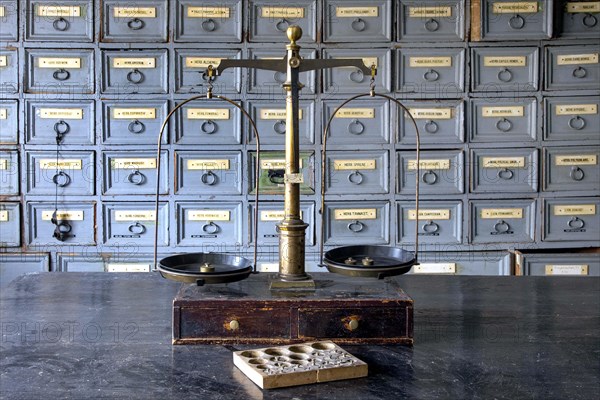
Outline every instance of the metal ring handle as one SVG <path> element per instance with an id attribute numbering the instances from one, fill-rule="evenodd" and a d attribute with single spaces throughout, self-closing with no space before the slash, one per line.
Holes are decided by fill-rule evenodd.
<path id="1" fill-rule="evenodd" d="M 277 22 L 275 26 L 277 30 L 281 32 L 285 32 L 289 26 L 289 22 L 284 18 L 281 19 L 281 20 Z"/>
<path id="2" fill-rule="evenodd" d="M 286 132 L 286 121 L 284 120 L 280 120 L 276 122 L 275 122 L 273 126 L 273 129 L 276 133 L 281 134 L 285 134 Z"/>
<path id="3" fill-rule="evenodd" d="M 284 170 L 269 170 L 268 173 L 268 178 L 271 183 L 276 184 L 284 184 L 285 182 L 284 176 L 285 172 Z"/>
<path id="4" fill-rule="evenodd" d="M 56 225 L 55 229 L 53 233 L 53 237 L 57 239 L 58 241 L 63 242 L 68 238 L 69 234 L 72 230 L 72 226 L 66 221 L 61 221 L 59 222 L 53 219 L 52 223 Z"/>
<path id="5" fill-rule="evenodd" d="M 438 80 L 440 76 L 439 72 L 433 69 L 430 69 L 423 74 L 423 79 L 429 82 L 434 82 Z"/>
<path id="6" fill-rule="evenodd" d="M 130 20 L 127 23 L 128 28 L 132 30 L 139 30 L 144 28 L 145 24 L 146 23 L 142 20 L 138 18 L 134 18 Z"/>
<path id="7" fill-rule="evenodd" d="M 363 32 L 366 28 L 366 23 L 363 19 L 359 18 L 357 18 L 353 20 L 351 24 L 352 29 L 358 32 Z"/>
<path id="8" fill-rule="evenodd" d="M 356 170 L 356 171 L 350 173 L 347 178 L 349 182 L 354 184 L 359 185 L 363 182 L 364 178 L 364 176 L 360 171 Z"/>
<path id="9" fill-rule="evenodd" d="M 577 130 L 581 130 L 585 128 L 586 124 L 586 123 L 585 119 L 579 116 L 577 116 L 571 118 L 568 123 L 568 126 L 573 129 Z"/>
<path id="10" fill-rule="evenodd" d="M 362 70 L 358 69 L 356 69 L 349 74 L 349 78 L 352 82 L 356 83 L 360 83 L 364 82 L 365 78 L 365 76 Z"/>
<path id="11" fill-rule="evenodd" d="M 577 68 L 573 70 L 572 75 L 572 76 L 576 78 L 581 79 L 585 78 L 587 75 L 587 71 L 584 67 L 578 66 Z"/>
<path id="12" fill-rule="evenodd" d="M 212 186 L 216 184 L 218 180 L 218 178 L 216 174 L 215 174 L 210 170 L 206 172 L 201 176 L 201 182 L 206 185 Z"/>
<path id="13" fill-rule="evenodd" d="M 131 233 L 140 235 L 145 233 L 146 231 L 146 227 L 142 224 L 138 222 L 134 222 L 136 223 L 129 225 L 128 230 Z"/>
<path id="14" fill-rule="evenodd" d="M 128 73 L 127 76 L 127 80 L 132 83 L 135 84 L 139 84 L 144 81 L 145 77 L 143 73 L 139 70 L 138 69 L 134 69 Z"/>
<path id="15" fill-rule="evenodd" d="M 275 81 L 281 84 L 285 83 L 286 79 L 286 74 L 278 71 L 274 73 L 274 77 L 273 75 Z"/>
<path id="16" fill-rule="evenodd" d="M 352 222 L 347 225 L 347 228 L 351 231 L 355 233 L 358 233 L 364 230 L 364 226 L 365 227 L 363 223 L 357 220 L 357 221 Z"/>
<path id="17" fill-rule="evenodd" d="M 431 18 L 425 22 L 424 27 L 427 31 L 432 32 L 434 32 L 438 30 L 440 25 L 438 21 L 436 19 L 432 18 Z"/>
<path id="18" fill-rule="evenodd" d="M 512 81 L 513 77 L 513 75 L 512 71 L 507 68 L 504 68 L 498 72 L 497 76 L 498 80 L 499 80 L 506 83 Z"/>
<path id="19" fill-rule="evenodd" d="M 213 32 L 216 30 L 217 26 L 216 21 L 211 18 L 202 21 L 201 26 L 203 30 L 209 32 Z"/>
<path id="20" fill-rule="evenodd" d="M 439 126 L 435 121 L 431 120 L 427 120 L 424 126 L 426 132 L 433 134 L 438 132 L 439 128 Z"/>
<path id="21" fill-rule="evenodd" d="M 577 181 L 581 181 L 584 179 L 585 175 L 584 171 L 579 167 L 577 166 L 573 166 L 570 172 L 570 176 L 573 180 Z"/>
<path id="22" fill-rule="evenodd" d="M 356 119 L 355 118 L 348 126 L 348 132 L 354 135 L 358 135 L 362 134 L 365 130 L 365 128 L 364 124 L 360 121 Z"/>
<path id="23" fill-rule="evenodd" d="M 429 221 L 422 225 L 422 231 L 426 233 L 436 233 L 439 231 L 440 227 L 436 222 L 432 221 Z"/>
<path id="24" fill-rule="evenodd" d="M 580 229 L 584 227 L 585 225 L 585 221 L 584 221 L 578 217 L 574 216 L 576 217 L 572 217 L 568 222 L 568 226 L 571 228 L 576 229 Z"/>
<path id="25" fill-rule="evenodd" d="M 53 77 L 55 80 L 64 81 L 68 80 L 70 77 L 70 72 L 65 69 L 62 68 L 53 72 Z"/>
<path id="26" fill-rule="evenodd" d="M 140 121 L 136 119 L 128 124 L 128 131 L 135 134 L 140 134 L 144 132 L 145 130 L 145 125 Z"/>
<path id="27" fill-rule="evenodd" d="M 71 177 L 63 171 L 59 171 L 53 176 L 52 181 L 56 186 L 60 187 L 64 187 L 68 186 L 71 182 Z M 60 181 L 60 178 L 62 178 L 62 181 Z"/>
<path id="28" fill-rule="evenodd" d="M 203 121 L 200 127 L 201 131 L 206 134 L 213 134 L 215 133 L 217 129 L 217 125 L 214 121 L 210 120 L 205 120 L 207 121 Z"/>
<path id="29" fill-rule="evenodd" d="M 512 130 L 513 126 L 512 122 L 506 118 L 502 118 L 497 121 L 495 125 L 497 129 L 503 132 L 508 132 Z"/>
<path id="30" fill-rule="evenodd" d="M 509 19 L 509 26 L 514 29 L 522 29 L 525 25 L 526 21 L 525 20 L 521 15 L 517 14 L 516 14 Z"/>
<path id="31" fill-rule="evenodd" d="M 53 27 L 55 30 L 62 31 L 67 31 L 69 29 L 70 25 L 69 21 L 62 17 L 59 18 L 53 21 Z"/>
<path id="32" fill-rule="evenodd" d="M 495 232 L 502 233 L 508 232 L 510 229 L 510 225 L 506 222 L 503 220 L 499 220 L 494 224 L 494 228 Z"/>
<path id="33" fill-rule="evenodd" d="M 500 169 L 497 173 L 498 178 L 505 180 L 509 180 L 513 178 L 514 176 L 514 172 L 511 170 L 507 168 Z"/>
<path id="34" fill-rule="evenodd" d="M 145 183 L 146 179 L 145 175 L 140 172 L 139 170 L 136 170 L 129 174 L 127 178 L 128 182 L 129 182 L 135 185 L 140 185 L 144 183 Z"/>
<path id="35" fill-rule="evenodd" d="M 421 180 L 426 184 L 431 185 L 436 184 L 438 180 L 438 176 L 434 171 L 430 170 L 422 174 Z M 428 178 L 428 177 L 432 177 L 433 178 Z"/>
<path id="36" fill-rule="evenodd" d="M 589 13 L 586 13 L 586 14 L 582 20 L 583 25 L 589 28 L 591 28 L 597 25 L 598 20 L 597 19 L 595 16 Z"/>
<path id="37" fill-rule="evenodd" d="M 214 222 L 210 221 L 202 226 L 202 231 L 208 234 L 215 234 L 220 231 L 220 227 L 216 224 Z"/>
<path id="38" fill-rule="evenodd" d="M 53 127 L 54 132 L 58 135 L 62 135 L 67 134 L 70 130 L 70 126 L 66 121 L 62 120 L 61 120 L 57 122 L 56 122 Z"/>

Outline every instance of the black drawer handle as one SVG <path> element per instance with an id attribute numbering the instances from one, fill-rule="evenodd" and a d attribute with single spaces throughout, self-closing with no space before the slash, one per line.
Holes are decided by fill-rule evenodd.
<path id="1" fill-rule="evenodd" d="M 145 125 L 140 121 L 136 119 L 128 124 L 128 131 L 134 134 L 140 134 L 144 132 L 145 130 Z"/>
<path id="2" fill-rule="evenodd" d="M 146 182 L 146 178 L 144 174 L 143 174 L 138 170 L 136 170 L 129 174 L 127 178 L 128 182 L 129 182 L 135 185 L 141 185 Z"/>
<path id="3" fill-rule="evenodd" d="M 61 69 L 54 71 L 53 76 L 53 77 L 55 80 L 64 81 L 68 80 L 70 77 L 70 72 L 66 70 L 61 68 Z"/>
<path id="4" fill-rule="evenodd" d="M 128 73 L 127 76 L 127 80 L 132 83 L 135 84 L 139 84 L 143 82 L 145 78 L 144 74 L 140 71 L 138 69 L 134 69 Z"/>
<path id="5" fill-rule="evenodd" d="M 438 21 L 435 19 L 431 18 L 425 22 L 424 26 L 426 30 L 430 32 L 434 32 L 438 30 L 440 25 Z"/>
<path id="6" fill-rule="evenodd" d="M 215 234 L 220 231 L 220 227 L 216 224 L 214 222 L 210 221 L 202 226 L 202 231 L 208 234 Z"/>
<path id="7" fill-rule="evenodd" d="M 506 118 L 502 118 L 497 121 L 495 127 L 499 130 L 503 132 L 508 132 L 512 130 L 513 125 L 511 121 Z"/>
<path id="8" fill-rule="evenodd" d="M 569 228 L 576 229 L 580 229 L 584 227 L 585 226 L 585 222 L 581 219 L 577 217 L 572 217 L 568 222 L 568 224 Z"/>
<path id="9" fill-rule="evenodd" d="M 439 231 L 440 227 L 436 222 L 432 221 L 427 221 L 422 227 L 422 231 L 429 234 L 433 233 L 437 233 Z"/>
<path id="10" fill-rule="evenodd" d="M 352 82 L 356 83 L 360 83 L 364 82 L 365 78 L 365 76 L 362 70 L 357 69 L 355 70 L 349 74 L 349 78 Z"/>
<path id="11" fill-rule="evenodd" d="M 127 23 L 128 28 L 132 30 L 140 30 L 144 28 L 145 24 L 146 23 L 142 20 L 138 18 L 134 18 L 130 20 Z"/>
<path id="12" fill-rule="evenodd" d="M 358 233 L 364 230 L 364 226 L 365 227 L 363 223 L 357 220 L 357 221 L 352 222 L 347 225 L 347 228 L 351 231 L 355 233 Z"/>
<path id="13" fill-rule="evenodd" d="M 60 171 L 54 175 L 52 179 L 52 181 L 56 186 L 60 187 L 64 187 L 68 186 L 71 182 L 71 180 L 70 176 L 63 171 Z"/>
<path id="14" fill-rule="evenodd" d="M 281 32 L 285 32 L 287 29 L 289 25 L 288 21 L 284 18 L 282 19 L 276 23 L 276 29 Z"/>
<path id="15" fill-rule="evenodd" d="M 422 174 L 422 180 L 425 184 L 432 185 L 438 182 L 438 176 L 434 171 L 430 170 Z"/>
<path id="16" fill-rule="evenodd" d="M 286 132 L 286 121 L 284 120 L 279 120 L 273 125 L 273 129 L 276 133 L 281 134 L 285 134 Z"/>
<path id="17" fill-rule="evenodd" d="M 53 233 L 53 237 L 57 239 L 58 241 L 63 242 L 67 240 L 72 230 L 72 226 L 66 221 L 62 221 L 58 222 L 55 217 L 56 214 L 54 214 L 52 219 L 52 223 L 56 225 Z"/>
<path id="18" fill-rule="evenodd" d="M 506 168 L 499 170 L 497 173 L 498 178 L 505 180 L 511 180 L 514 176 L 514 172 L 511 170 L 507 168 Z"/>
<path id="19" fill-rule="evenodd" d="M 60 136 L 67 134 L 70 130 L 70 125 L 66 122 L 63 120 L 59 120 L 61 121 L 56 122 L 53 127 L 54 131 L 57 135 L 62 135 Z"/>
<path id="20" fill-rule="evenodd" d="M 576 130 L 581 130 L 585 128 L 586 124 L 586 123 L 585 119 L 579 116 L 577 116 L 571 118 L 568 123 L 569 127 Z"/>
<path id="21" fill-rule="evenodd" d="M 424 73 L 422 78 L 429 82 L 434 82 L 438 80 L 440 76 L 439 72 L 433 69 L 430 69 Z"/>
<path id="22" fill-rule="evenodd" d="M 522 29 L 525 25 L 526 22 L 524 18 L 518 14 L 512 16 L 509 21 L 509 26 L 514 29 Z"/>
<path id="23" fill-rule="evenodd" d="M 277 170 L 268 170 L 268 178 L 271 183 L 280 185 L 285 183 L 284 174 L 285 176 L 285 172 L 282 168 Z"/>
<path id="24" fill-rule="evenodd" d="M 216 132 L 217 128 L 217 124 L 211 120 L 207 120 L 203 122 L 202 123 L 200 128 L 203 133 L 208 134 L 213 134 Z"/>
<path id="25" fill-rule="evenodd" d="M 128 230 L 131 233 L 139 235 L 144 234 L 146 231 L 146 227 L 142 224 L 138 222 L 134 222 L 136 223 L 129 225 Z"/>
<path id="26" fill-rule="evenodd" d="M 356 18 L 351 24 L 352 29 L 358 32 L 363 32 L 366 28 L 366 23 L 363 19 L 359 18 Z"/>
<path id="27" fill-rule="evenodd" d="M 351 172 L 348 176 L 347 178 L 349 182 L 354 184 L 359 185 L 363 182 L 364 178 L 363 174 L 360 171 L 356 170 L 358 171 Z"/>
<path id="28" fill-rule="evenodd" d="M 203 30 L 209 32 L 214 32 L 217 28 L 217 26 L 216 21 L 210 18 L 203 21 L 202 20 L 201 26 Z"/>
<path id="29" fill-rule="evenodd" d="M 62 17 L 61 17 L 53 21 L 53 27 L 55 30 L 62 31 L 66 31 L 69 29 L 70 25 L 69 21 Z"/>
<path id="30" fill-rule="evenodd" d="M 362 134 L 365 130 L 365 127 L 363 123 L 356 119 L 355 118 L 348 126 L 348 132 L 354 135 L 358 135 Z"/>
<path id="31" fill-rule="evenodd" d="M 276 72 L 275 73 L 273 77 L 275 81 L 281 84 L 285 83 L 286 79 L 286 77 L 285 73 L 279 72 L 280 71 Z"/>
<path id="32" fill-rule="evenodd" d="M 494 229 L 496 233 L 505 233 L 509 231 L 510 229 L 510 225 L 506 222 L 503 220 L 498 220 L 494 225 Z"/>
<path id="33" fill-rule="evenodd" d="M 497 76 L 499 80 L 506 83 L 511 81 L 513 77 L 512 70 L 511 72 L 508 68 L 504 68 L 498 72 Z"/>
<path id="34" fill-rule="evenodd" d="M 572 76 L 576 78 L 581 79 L 585 78 L 587 75 L 587 70 L 583 67 L 579 66 L 573 70 L 572 75 Z"/>
<path id="35" fill-rule="evenodd" d="M 437 133 L 439 129 L 439 126 L 435 121 L 431 120 L 427 120 L 424 126 L 426 132 L 433 134 Z"/>
<path id="36" fill-rule="evenodd" d="M 581 181 L 584 179 L 585 175 L 584 171 L 579 167 L 577 166 L 573 166 L 570 172 L 570 176 L 573 180 L 577 181 Z"/>
<path id="37" fill-rule="evenodd" d="M 202 175 L 201 178 L 202 183 L 206 185 L 212 186 L 216 184 L 218 180 L 218 178 L 216 174 L 209 170 Z"/>
<path id="38" fill-rule="evenodd" d="M 595 27 L 596 26 L 598 21 L 596 17 L 593 15 L 587 12 L 582 21 L 583 25 L 589 28 Z"/>

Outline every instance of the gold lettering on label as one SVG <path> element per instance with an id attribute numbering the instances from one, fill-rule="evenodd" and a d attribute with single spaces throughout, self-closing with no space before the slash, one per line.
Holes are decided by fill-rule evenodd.
<path id="1" fill-rule="evenodd" d="M 123 58 L 119 57 L 113 59 L 113 68 L 121 69 L 125 68 L 129 69 L 134 68 L 143 69 L 145 68 L 152 69 L 156 68 L 156 58 Z"/>
<path id="2" fill-rule="evenodd" d="M 507 117 L 509 116 L 520 117 L 524 116 L 524 106 L 515 106 L 509 107 L 502 106 L 498 107 L 482 107 L 482 116 L 487 118 L 494 117 Z"/>
<path id="3" fill-rule="evenodd" d="M 593 115 L 598 113 L 598 104 L 577 104 L 575 105 L 557 105 L 555 110 L 556 115 Z"/>
<path id="4" fill-rule="evenodd" d="M 555 165 L 560 166 L 568 166 L 591 165 L 597 165 L 597 155 L 569 155 L 565 156 L 555 156 Z"/>
<path id="5" fill-rule="evenodd" d="M 290 18 L 288 19 L 304 18 L 305 10 L 301 7 L 280 7 L 262 6 L 261 9 L 261 17 L 264 18 Z"/>
<path id="6" fill-rule="evenodd" d="M 82 170 L 82 160 L 80 159 L 76 160 L 76 159 L 69 160 L 65 159 L 59 159 L 58 161 L 55 159 L 40 159 L 39 162 L 40 169 L 46 170 L 47 169 L 59 169 L 78 170 Z"/>
<path id="7" fill-rule="evenodd" d="M 483 219 L 494 219 L 498 218 L 517 219 L 523 219 L 523 208 L 513 208 L 491 209 L 481 209 L 480 216 Z"/>
<path id="8" fill-rule="evenodd" d="M 433 159 L 431 160 L 420 160 L 419 165 L 419 170 L 450 170 L 450 159 L 441 159 L 437 160 Z M 417 165 L 416 160 L 407 160 L 407 168 L 409 171 L 413 171 L 417 169 Z"/>
<path id="9" fill-rule="evenodd" d="M 213 160 L 187 160 L 187 170 L 226 170 L 230 169 L 230 160 L 226 159 L 217 159 Z"/>
<path id="10" fill-rule="evenodd" d="M 379 13 L 379 7 L 336 7 L 336 17 L 341 18 L 369 17 L 378 17 Z"/>
<path id="11" fill-rule="evenodd" d="M 526 13 L 534 13 L 538 12 L 538 2 L 494 2 L 492 9 L 493 14 L 503 14 Z"/>
<path id="12" fill-rule="evenodd" d="M 428 119 L 445 120 L 452 119 L 453 115 L 453 108 L 409 108 L 410 113 L 414 119 Z"/>
<path id="13" fill-rule="evenodd" d="M 8 159 L 0 159 L 0 170 L 7 170 L 8 168 Z"/>
<path id="14" fill-rule="evenodd" d="M 260 214 L 260 221 L 268 222 L 269 221 L 280 221 L 284 219 L 285 215 L 285 211 L 283 210 L 267 210 L 265 211 L 261 211 Z M 303 219 L 303 211 L 300 212 L 301 215 L 301 219 Z"/>
<path id="15" fill-rule="evenodd" d="M 56 211 L 56 220 L 80 221 L 84 220 L 84 211 L 61 210 Z M 50 221 L 52 219 L 54 212 L 53 210 L 46 210 L 42 212 L 42 220 L 46 221 Z"/>
<path id="16" fill-rule="evenodd" d="M 230 18 L 230 9 L 227 7 L 209 7 L 187 6 L 187 17 L 194 18 Z"/>
<path id="17" fill-rule="evenodd" d="M 212 210 L 188 210 L 188 221 L 230 221 L 230 211 Z"/>
<path id="18" fill-rule="evenodd" d="M 119 210 L 115 212 L 115 221 L 155 221 L 155 211 L 135 210 Z"/>
<path id="19" fill-rule="evenodd" d="M 63 109 L 53 108 L 43 108 L 39 109 L 39 118 L 46 119 L 75 119 L 79 120 L 83 119 L 83 109 L 79 108 L 67 108 Z"/>
<path id="20" fill-rule="evenodd" d="M 421 263 L 415 266 L 413 270 L 415 274 L 452 274 L 456 273 L 456 263 Z"/>
<path id="21" fill-rule="evenodd" d="M 261 160 L 261 170 L 268 170 L 285 169 L 286 165 L 286 163 L 285 159 L 269 159 L 265 160 Z M 299 167 L 302 168 L 303 166 L 303 159 L 299 159 Z"/>
<path id="22" fill-rule="evenodd" d="M 191 108 L 186 109 L 187 115 L 187 119 L 192 120 L 230 120 L 230 109 L 213 109 Z"/>
<path id="23" fill-rule="evenodd" d="M 6 55 L 2 55 L 1 57 L 0 55 L 0 67 L 4 67 L 8 66 L 8 57 Z"/>
<path id="24" fill-rule="evenodd" d="M 444 57 L 409 57 L 409 67 L 452 67 L 452 57 L 442 56 Z"/>
<path id="25" fill-rule="evenodd" d="M 516 67 L 520 67 L 527 66 L 527 56 L 484 56 L 484 67 L 507 67 L 511 66 Z"/>
<path id="26" fill-rule="evenodd" d="M 9 217 L 8 210 L 0 210 L 0 222 L 7 222 L 9 221 Z"/>
<path id="27" fill-rule="evenodd" d="M 0 120 L 6 120 L 7 118 L 7 109 L 3 108 L 1 108 L 0 111 Z"/>
<path id="28" fill-rule="evenodd" d="M 377 209 L 374 208 L 370 209 L 338 209 L 334 210 L 334 220 L 373 220 L 377 219 Z"/>
<path id="29" fill-rule="evenodd" d="M 156 158 L 116 158 L 111 161 L 111 168 L 114 169 L 156 169 Z"/>
<path id="30" fill-rule="evenodd" d="M 452 16 L 452 7 L 432 6 L 434 7 L 416 7 L 412 6 L 408 7 L 409 13 L 409 17 L 414 18 L 423 18 L 444 17 L 448 17 Z"/>
<path id="31" fill-rule="evenodd" d="M 525 167 L 525 157 L 482 157 L 482 168 L 521 168 Z"/>
<path id="32" fill-rule="evenodd" d="M 556 216 L 563 216 L 586 215 L 596 215 L 596 204 L 586 204 L 584 205 L 555 205 L 553 208 L 553 214 Z"/>
<path id="33" fill-rule="evenodd" d="M 569 65 L 592 64 L 599 64 L 599 53 L 592 53 L 588 54 L 568 55 L 557 55 L 557 65 Z"/>
<path id="34" fill-rule="evenodd" d="M 2 18 L 6 16 L 5 8 L 4 6 L 0 6 L 0 17 L 2 17 Z"/>
<path id="35" fill-rule="evenodd" d="M 81 17 L 81 7 L 77 6 L 64 6 L 48 5 L 50 6 L 42 5 L 36 5 L 37 16 L 48 17 Z"/>
<path id="36" fill-rule="evenodd" d="M 551 265 L 547 264 L 549 265 L 545 265 L 545 274 L 548 275 L 588 275 L 589 265 Z"/>
<path id="37" fill-rule="evenodd" d="M 114 108 L 112 114 L 113 119 L 156 119 L 156 108 Z"/>
<path id="38" fill-rule="evenodd" d="M 450 209 L 419 209 L 419 215 L 418 220 L 450 220 Z M 416 220 L 416 210 L 412 209 L 408 211 L 408 220 Z"/>
<path id="39" fill-rule="evenodd" d="M 150 272 L 150 264 L 134 263 L 108 263 L 106 266 L 107 272 L 117 273 L 122 272 L 131 273 L 135 273 Z"/>
<path id="40" fill-rule="evenodd" d="M 196 68 L 207 69 L 211 65 L 216 68 L 221 62 L 222 58 L 196 57 L 185 57 L 185 64 L 187 68 Z"/>
<path id="41" fill-rule="evenodd" d="M 41 57 L 37 58 L 38 62 L 38 68 L 58 68 L 77 69 L 81 69 L 81 58 L 66 58 Z"/>
<path id="42" fill-rule="evenodd" d="M 566 2 L 566 11 L 569 13 L 600 13 L 600 2 Z"/>
<path id="43" fill-rule="evenodd" d="M 334 166 L 334 170 L 376 170 L 376 159 L 370 159 L 368 160 L 334 160 L 333 162 Z"/>
<path id="44" fill-rule="evenodd" d="M 131 18 L 135 17 L 140 18 L 156 18 L 157 15 L 155 7 L 114 7 L 113 12 L 113 16 L 116 18 Z"/>
<path id="45" fill-rule="evenodd" d="M 260 109 L 259 114 L 261 120 L 286 120 L 287 113 L 285 109 Z M 303 119 L 303 110 L 299 108 L 299 119 Z"/>
<path id="46" fill-rule="evenodd" d="M 335 118 L 364 118 L 371 119 L 375 118 L 375 108 L 347 108 L 345 109 L 341 109 L 335 114 Z"/>

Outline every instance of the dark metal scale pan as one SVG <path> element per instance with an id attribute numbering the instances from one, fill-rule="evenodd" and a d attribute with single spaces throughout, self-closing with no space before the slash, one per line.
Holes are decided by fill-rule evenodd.
<path id="1" fill-rule="evenodd" d="M 248 259 L 237 256 L 219 253 L 185 253 L 164 258 L 160 260 L 157 268 L 163 277 L 173 280 L 186 283 L 194 283 L 200 286 L 207 284 L 226 283 L 238 281 L 247 278 L 253 271 L 251 263 Z"/>
<path id="2" fill-rule="evenodd" d="M 354 246 L 346 246 L 333 249 L 325 253 L 323 261 L 323 265 L 331 272 L 349 276 L 360 277 L 373 277 L 381 279 L 387 276 L 393 276 L 403 274 L 409 271 L 416 262 L 415 253 L 399 248 L 385 246 L 365 245 L 358 245 Z"/>

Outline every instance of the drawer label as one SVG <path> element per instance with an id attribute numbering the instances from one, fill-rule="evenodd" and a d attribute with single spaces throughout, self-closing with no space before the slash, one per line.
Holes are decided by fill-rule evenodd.
<path id="1" fill-rule="evenodd" d="M 598 113 L 598 104 L 577 104 L 575 105 L 557 105 L 555 110 L 556 115 L 593 115 Z"/>
<path id="2" fill-rule="evenodd" d="M 82 159 L 68 159 L 70 160 L 62 159 L 57 160 L 55 159 L 40 159 L 39 162 L 40 169 L 59 169 L 78 170 L 82 170 Z"/>
<path id="3" fill-rule="evenodd" d="M 588 275 L 588 271 L 589 267 L 588 265 L 554 265 L 547 264 L 545 267 L 545 274 L 548 275 Z"/>
<path id="4" fill-rule="evenodd" d="M 194 18 L 230 18 L 230 9 L 227 7 L 209 7 L 187 6 L 187 17 Z"/>
<path id="5" fill-rule="evenodd" d="M 121 69 L 126 68 L 156 68 L 156 58 L 123 58 L 119 57 L 113 59 L 113 68 Z"/>
<path id="6" fill-rule="evenodd" d="M 259 114 L 259 118 L 262 120 L 286 120 L 287 114 L 286 109 L 260 109 Z M 299 119 L 303 119 L 303 110 L 299 108 Z"/>
<path id="7" fill-rule="evenodd" d="M 5 8 L 4 6 L 0 6 L 0 17 L 5 17 Z"/>
<path id="8" fill-rule="evenodd" d="M 6 120 L 7 118 L 7 109 L 3 108 L 1 109 L 0 110 L 0 120 Z"/>
<path id="9" fill-rule="evenodd" d="M 119 18 L 131 18 L 135 17 L 142 18 L 156 18 L 156 7 L 114 7 L 113 13 L 114 17 Z"/>
<path id="10" fill-rule="evenodd" d="M 430 119 L 447 120 L 452 118 L 452 108 L 409 108 L 410 113 L 414 119 Z"/>
<path id="11" fill-rule="evenodd" d="M 482 168 L 521 168 L 525 167 L 525 157 L 482 157 Z"/>
<path id="12" fill-rule="evenodd" d="M 484 67 L 501 67 L 516 66 L 518 67 L 527 65 L 527 56 L 484 56 Z"/>
<path id="13" fill-rule="evenodd" d="M 0 57 L 0 67 L 6 67 L 8 64 L 8 57 L 5 55 L 1 56 Z"/>
<path id="14" fill-rule="evenodd" d="M 214 109 L 192 108 L 188 108 L 186 111 L 188 120 L 230 120 L 230 109 Z"/>
<path id="15" fill-rule="evenodd" d="M 379 13 L 379 8 L 375 6 L 376 7 L 336 7 L 336 17 L 341 18 L 364 17 L 378 17 Z"/>
<path id="16" fill-rule="evenodd" d="M 106 266 L 107 272 L 150 272 L 150 264 L 134 263 L 107 263 Z"/>
<path id="17" fill-rule="evenodd" d="M 376 159 L 369 159 L 367 160 L 334 160 L 333 162 L 334 166 L 334 170 L 376 170 Z"/>
<path id="18" fill-rule="evenodd" d="M 284 159 L 268 159 L 264 160 L 261 160 L 261 170 L 270 170 L 285 169 L 286 165 L 286 160 Z M 299 159 L 299 167 L 302 168 L 303 166 L 303 159 Z"/>
<path id="19" fill-rule="evenodd" d="M 8 168 L 8 159 L 0 159 L 0 170 L 7 170 Z"/>
<path id="20" fill-rule="evenodd" d="M 57 210 L 56 215 L 57 220 L 81 221 L 85 220 L 84 219 L 84 211 L 61 210 Z M 51 220 L 55 210 L 46 210 L 42 212 L 42 220 L 47 221 Z"/>
<path id="21" fill-rule="evenodd" d="M 285 215 L 285 211 L 283 210 L 272 210 L 274 211 L 268 210 L 270 211 L 261 211 L 260 214 L 260 221 L 279 221 L 283 220 Z"/>
<path id="22" fill-rule="evenodd" d="M 599 64 L 599 53 L 592 53 L 588 54 L 568 55 L 557 55 L 557 65 L 568 65 L 591 64 Z"/>
<path id="23" fill-rule="evenodd" d="M 373 220 L 377 219 L 377 209 L 374 208 L 370 209 L 338 209 L 334 210 L 334 219 L 337 220 Z"/>
<path id="24" fill-rule="evenodd" d="M 292 19 L 299 18 L 304 18 L 305 11 L 303 7 L 279 7 L 263 6 L 261 9 L 261 18 L 288 18 Z"/>
<path id="25" fill-rule="evenodd" d="M 226 159 L 215 159 L 211 160 L 187 160 L 187 170 L 226 170 L 230 169 L 230 160 Z"/>
<path id="26" fill-rule="evenodd" d="M 492 11 L 495 14 L 502 14 L 525 13 L 534 13 L 538 12 L 538 2 L 497 2 L 493 4 Z"/>
<path id="27" fill-rule="evenodd" d="M 444 57 L 409 57 L 409 67 L 452 67 L 452 57 L 442 56 Z"/>
<path id="28" fill-rule="evenodd" d="M 8 222 L 9 220 L 9 215 L 8 210 L 0 210 L 0 222 Z"/>
<path id="29" fill-rule="evenodd" d="M 214 210 L 188 210 L 188 220 L 193 221 L 230 221 L 230 211 Z"/>
<path id="30" fill-rule="evenodd" d="M 419 18 L 442 17 L 448 17 L 452 16 L 452 7 L 444 7 L 440 6 L 428 7 L 422 6 L 424 7 L 416 7 L 412 6 L 408 7 L 409 13 L 409 17 L 414 18 Z"/>
<path id="31" fill-rule="evenodd" d="M 66 108 L 62 109 L 52 108 L 41 108 L 39 111 L 40 118 L 45 119 L 75 119 L 79 120 L 83 119 L 83 109 L 79 108 Z"/>
<path id="32" fill-rule="evenodd" d="M 185 64 L 187 68 L 198 68 L 207 69 L 211 65 L 216 68 L 221 62 L 222 58 L 206 57 L 185 57 Z"/>
<path id="33" fill-rule="evenodd" d="M 38 68 L 57 68 L 80 69 L 81 67 L 81 58 L 47 57 L 40 57 L 36 60 L 38 60 Z"/>
<path id="34" fill-rule="evenodd" d="M 116 158 L 111 160 L 111 169 L 155 169 L 157 164 L 156 163 L 156 158 Z"/>
<path id="35" fill-rule="evenodd" d="M 68 6 L 46 5 L 37 5 L 36 10 L 37 16 L 48 17 L 81 17 L 81 7 L 77 6 Z"/>
<path id="36" fill-rule="evenodd" d="M 419 274 L 452 274 L 456 273 L 456 263 L 422 263 L 415 266 L 412 273 Z"/>
<path id="37" fill-rule="evenodd" d="M 520 117 L 524 116 L 524 106 L 513 106 L 509 107 L 503 106 L 498 107 L 482 107 L 482 117 L 488 118 L 493 117 L 504 117 L 513 116 Z"/>
<path id="38" fill-rule="evenodd" d="M 341 109 L 335 114 L 335 118 L 366 118 L 371 119 L 375 118 L 375 108 L 347 108 L 345 109 Z"/>
<path id="39" fill-rule="evenodd" d="M 566 11 L 569 13 L 596 13 L 600 12 L 600 2 L 566 2 Z"/>
<path id="40" fill-rule="evenodd" d="M 115 212 L 115 221 L 155 221 L 155 211 L 137 210 L 120 210 Z"/>
<path id="41" fill-rule="evenodd" d="M 597 165 L 597 155 L 570 155 L 568 156 L 555 156 L 555 165 L 560 166 L 569 166 L 590 165 Z"/>
<path id="42" fill-rule="evenodd" d="M 492 209 L 486 208 L 481 210 L 480 215 L 482 219 L 510 218 L 513 219 L 523 219 L 523 208 L 510 208 Z"/>
<path id="43" fill-rule="evenodd" d="M 156 108 L 114 108 L 112 115 L 113 119 L 156 119 Z"/>
<path id="44" fill-rule="evenodd" d="M 431 160 L 419 160 L 419 170 L 450 170 L 450 159 L 440 159 L 438 160 L 435 159 Z M 408 170 L 412 171 L 417 169 L 417 165 L 416 160 L 408 160 L 407 165 Z"/>
<path id="45" fill-rule="evenodd" d="M 418 215 L 418 220 L 450 220 L 450 209 L 420 209 Z M 408 220 L 416 220 L 416 210 L 411 208 L 408 212 Z"/>
<path id="46" fill-rule="evenodd" d="M 585 205 L 555 205 L 553 208 L 553 214 L 556 216 L 562 216 L 585 215 L 596 215 L 596 204 L 587 204 Z"/>

